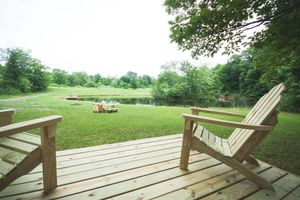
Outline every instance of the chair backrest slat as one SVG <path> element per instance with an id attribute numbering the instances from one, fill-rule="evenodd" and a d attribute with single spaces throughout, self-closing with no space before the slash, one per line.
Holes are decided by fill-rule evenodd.
<path id="1" fill-rule="evenodd" d="M 280 95 L 284 89 L 284 85 L 283 84 L 279 84 L 272 89 L 260 99 L 252 109 L 247 115 L 243 121 L 245 123 L 257 125 L 259 125 L 263 124 L 274 111 L 276 107 L 280 101 L 281 97 L 281 95 Z M 246 145 L 247 145 L 247 141 L 251 140 L 251 137 L 254 137 L 256 131 L 247 129 L 241 129 L 239 128 L 235 130 L 234 131 L 228 139 L 228 142 L 231 150 L 233 154 L 235 154 Z"/>
<path id="2" fill-rule="evenodd" d="M 274 106 L 271 108 L 275 109 L 274 105 L 273 104 L 274 101 L 277 101 L 278 98 L 282 92 L 284 88 L 285 87 L 279 87 L 282 85 L 277 85 L 279 86 L 274 87 L 274 90 L 272 90 L 267 94 L 267 98 L 265 100 L 262 105 L 255 114 L 252 115 L 252 117 L 246 120 L 245 119 L 245 123 L 257 124 L 261 124 L 262 120 L 265 120 L 265 118 L 261 118 L 261 116 L 265 116 L 263 114 L 267 111 L 268 111 L 269 106 Z M 272 111 L 271 109 L 270 111 Z"/>
<path id="3" fill-rule="evenodd" d="M 240 132 L 240 136 L 236 144 L 230 147 L 233 153 L 239 152 L 237 151 L 243 147 L 241 146 L 247 145 L 246 142 L 248 140 L 252 137 L 254 137 L 255 130 L 254 132 L 254 130 L 244 129 Z M 279 102 L 280 102 L 281 98 L 281 96 L 278 96 L 278 97 L 268 108 L 263 114 L 262 112 L 262 118 L 261 116 L 260 121 L 263 121 L 259 124 L 263 124 L 263 122 L 271 115 L 274 110 L 274 109 Z"/>
<path id="4" fill-rule="evenodd" d="M 267 94 L 265 94 L 255 105 L 252 109 L 246 116 L 242 122 L 245 122 L 255 114 L 256 111 L 257 113 L 258 108 L 260 108 L 262 103 L 264 102 L 267 97 Z M 234 143 L 241 134 L 240 133 L 243 129 L 238 128 L 236 129 L 235 129 L 228 139 L 229 144 L 233 145 L 233 141 Z"/>
<path id="5" fill-rule="evenodd" d="M 253 123 L 259 113 L 263 111 L 262 108 L 264 108 L 267 103 L 270 103 L 271 98 L 272 98 L 275 92 L 276 95 L 276 92 L 280 85 L 278 85 L 271 89 L 269 93 L 265 94 L 255 105 L 247 115 L 245 118 L 242 122 L 251 124 L 255 124 L 257 123 Z M 233 133 L 229 138 L 229 143 L 230 145 L 234 145 L 239 138 L 240 136 L 241 138 L 245 130 L 243 129 L 236 129 Z"/>

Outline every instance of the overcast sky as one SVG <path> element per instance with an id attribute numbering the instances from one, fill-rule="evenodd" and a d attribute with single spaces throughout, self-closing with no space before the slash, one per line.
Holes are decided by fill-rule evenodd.
<path id="1" fill-rule="evenodd" d="M 170 34 L 168 21 L 170 18 L 165 11 L 163 4 L 163 0 L 105 0 L 0 0 L 0 48 L 19 47 L 32 51 L 32 56 L 42 61 L 42 63 L 52 68 L 59 68 L 70 72 L 77 71 L 84 71 L 90 74 L 99 73 L 103 75 L 118 76 L 125 74 L 129 70 L 136 72 L 140 75 L 145 74 L 156 76 L 160 71 L 160 66 L 166 62 L 175 61 L 189 60 L 196 65 L 206 64 L 213 66 L 218 63 L 225 63 L 229 56 L 218 55 L 213 58 L 202 58 L 198 60 L 192 60 L 189 52 L 184 52 L 180 51 L 175 43 L 170 44 L 169 34 Z"/>

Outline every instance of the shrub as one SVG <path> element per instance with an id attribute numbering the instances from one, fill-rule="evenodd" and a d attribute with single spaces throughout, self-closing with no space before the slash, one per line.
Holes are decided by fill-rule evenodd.
<path id="1" fill-rule="evenodd" d="M 11 87 L 8 87 L 4 88 L 0 88 L 0 94 L 11 95 L 15 95 L 23 93 L 18 89 L 16 89 Z"/>
<path id="2" fill-rule="evenodd" d="M 88 87 L 98 87 L 98 84 L 92 81 L 89 81 L 83 86 Z"/>

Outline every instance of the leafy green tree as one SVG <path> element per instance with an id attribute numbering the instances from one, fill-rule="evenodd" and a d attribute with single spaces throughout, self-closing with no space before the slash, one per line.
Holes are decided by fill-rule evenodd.
<path id="1" fill-rule="evenodd" d="M 82 72 L 76 72 L 72 73 L 72 75 L 74 78 L 75 85 L 78 85 L 83 86 L 88 82 L 89 78 L 87 74 L 88 73 Z"/>
<path id="2" fill-rule="evenodd" d="M 173 64 L 169 65 L 169 64 L 163 66 L 163 72 L 159 74 L 158 78 L 155 82 L 153 86 L 153 95 L 155 99 L 163 100 L 169 103 L 175 104 L 177 103 L 193 105 L 200 105 L 205 106 L 212 105 L 216 102 L 217 96 L 219 93 L 214 91 L 215 89 L 213 83 L 212 74 L 207 67 L 198 67 L 194 66 L 188 62 L 186 61 L 176 64 L 175 68 Z"/>
<path id="3" fill-rule="evenodd" d="M 124 87 L 123 85 L 121 86 L 120 85 L 120 82 L 122 82 L 121 85 L 123 82 L 119 80 L 116 78 L 111 81 L 111 85 L 110 86 L 118 88 L 117 87 Z"/>
<path id="4" fill-rule="evenodd" d="M 285 109 L 299 110 L 299 101 L 300 91 L 299 87 L 300 55 L 300 4 L 299 0 L 269 0 L 265 1 L 259 0 L 235 0 L 231 1 L 215 0 L 165 0 L 165 5 L 168 13 L 175 17 L 170 21 L 171 29 L 171 41 L 177 43 L 182 50 L 191 50 L 194 57 L 201 55 L 212 56 L 222 48 L 224 48 L 224 53 L 231 53 L 239 50 L 243 46 L 249 45 L 251 48 L 248 53 L 248 59 L 245 53 L 233 56 L 226 65 L 216 71 L 215 76 L 221 84 L 222 91 L 236 97 L 248 96 L 247 103 L 252 104 L 261 95 L 267 90 L 279 82 L 284 82 L 287 88 L 284 95 L 282 107 Z M 253 35 L 246 34 L 247 31 L 253 29 L 254 31 Z M 260 30 L 254 28 L 261 26 Z"/>
<path id="5" fill-rule="evenodd" d="M 128 72 L 123 76 L 119 79 L 121 80 L 125 83 L 129 84 L 128 85 L 128 87 L 135 89 L 139 87 L 138 78 L 137 73 L 130 71 Z"/>
<path id="6" fill-rule="evenodd" d="M 107 86 L 111 85 L 111 84 L 114 79 L 113 77 L 103 77 L 102 82 L 103 84 Z"/>
<path id="7" fill-rule="evenodd" d="M 295 61 L 291 61 L 290 63 L 286 63 L 286 65 L 283 65 L 279 68 L 275 68 L 273 72 L 272 73 L 272 78 L 270 78 L 270 74 L 269 73 L 265 73 L 261 78 L 260 82 L 267 86 L 269 89 L 274 86 L 274 85 L 282 82 L 286 85 L 286 89 L 283 94 L 283 100 L 282 98 L 281 108 L 284 110 L 294 112 L 300 112 L 300 67 L 297 65 L 295 65 Z"/>
<path id="8" fill-rule="evenodd" d="M 181 91 L 178 91 L 178 84 L 180 83 L 181 77 L 176 71 L 178 71 L 177 67 L 178 69 L 177 63 L 173 62 L 169 63 L 167 63 L 161 66 L 161 68 L 162 72 L 158 75 L 158 79 L 154 82 L 152 90 L 152 94 L 154 98 L 163 101 L 171 103 L 172 101 L 173 103 L 180 102 L 181 99 L 182 100 L 180 96 Z"/>
<path id="9" fill-rule="evenodd" d="M 260 81 L 263 74 L 262 70 L 255 67 L 253 60 L 255 49 L 248 49 L 239 54 L 234 55 L 229 59 L 225 65 L 219 66 L 217 70 L 219 82 L 221 83 L 221 90 L 223 95 L 231 97 L 235 101 L 242 102 L 240 103 L 234 103 L 235 105 L 239 104 L 244 105 L 252 105 L 266 92 L 268 87 Z"/>
<path id="10" fill-rule="evenodd" d="M 2 75 L 5 69 L 5 66 L 4 66 L 0 64 L 0 87 L 4 87 L 3 84 L 3 75 Z M 0 61 L 1 63 L 1 59 Z"/>
<path id="11" fill-rule="evenodd" d="M 93 81 L 94 80 L 89 79 L 85 84 L 84 86 L 87 87 L 98 87 L 98 84 Z"/>
<path id="12" fill-rule="evenodd" d="M 256 53 L 255 58 L 254 56 L 256 66 L 264 70 L 267 76 L 272 77 L 274 74 L 280 67 L 288 65 L 293 65 L 297 68 L 300 68 L 300 48 L 299 50 L 300 42 L 299 36 L 300 34 L 300 2 L 297 0 L 281 1 L 277 0 L 278 5 L 281 10 L 285 11 L 282 16 L 277 18 L 274 22 L 269 24 L 267 29 L 262 32 L 262 39 L 255 43 Z"/>
<path id="13" fill-rule="evenodd" d="M 150 87 L 153 83 L 153 79 L 152 77 L 148 75 L 138 76 L 137 73 L 130 71 L 124 75 L 119 78 L 113 78 L 113 79 L 110 85 L 113 87 L 123 88 L 127 89 L 128 88 L 132 88 L 134 89 L 143 87 L 144 88 Z M 105 78 L 101 78 L 103 79 L 102 82 L 105 81 Z"/>
<path id="14" fill-rule="evenodd" d="M 169 88 L 169 86 L 165 83 L 161 83 L 160 81 L 156 80 L 155 80 L 153 85 L 152 88 L 151 95 L 152 93 L 153 98 L 161 101 L 166 101 L 167 95 Z"/>
<path id="15" fill-rule="evenodd" d="M 299 13 L 300 3 L 298 0 L 268 0 L 264 1 L 260 0 L 235 0 L 231 1 L 217 0 L 165 0 L 164 4 L 168 13 L 174 16 L 174 20 L 170 21 L 171 29 L 171 40 L 177 43 L 182 50 L 192 50 L 193 56 L 204 55 L 214 55 L 221 47 L 225 47 L 225 53 L 231 53 L 235 50 L 239 50 L 242 45 L 258 43 L 266 41 L 272 41 L 276 40 L 282 45 L 281 48 L 288 46 L 293 46 L 292 49 L 296 50 L 299 46 L 292 44 L 292 42 L 300 43 L 298 37 L 300 34 L 300 11 Z M 252 35 L 248 36 L 244 33 L 259 26 L 264 26 L 264 30 L 257 31 Z M 291 40 L 289 44 L 286 39 Z M 248 37 L 248 40 L 243 40 Z"/>
<path id="16" fill-rule="evenodd" d="M 8 90 L 15 91 L 28 92 L 32 92 L 41 91 L 47 88 L 48 83 L 48 79 L 46 69 L 39 60 L 31 57 L 29 51 L 26 51 L 20 48 L 15 48 L 11 49 L 1 49 L 1 58 L 4 64 L 1 68 L 1 76 L 0 85 L 5 88 L 4 93 L 14 93 L 16 92 L 11 92 Z"/>
<path id="17" fill-rule="evenodd" d="M 152 86 L 153 81 L 152 77 L 148 75 L 144 75 L 140 77 L 139 78 L 139 83 L 140 83 L 142 87 L 146 88 L 150 86 L 151 84 Z"/>
<path id="18" fill-rule="evenodd" d="M 2 83 L 4 87 L 9 87 L 22 90 L 25 91 L 29 86 L 29 84 L 27 84 L 26 77 L 24 77 L 24 75 L 26 68 L 30 65 L 31 59 L 29 52 L 27 52 L 22 49 L 18 48 L 13 48 L 15 49 L 7 49 L 6 54 L 6 61 L 5 66 L 2 72 L 3 81 Z"/>
<path id="19" fill-rule="evenodd" d="M 179 103 L 186 104 L 191 104 L 191 99 L 187 97 L 188 84 L 185 82 L 180 82 L 171 87 L 166 87 L 166 100 L 168 103 L 175 104 Z"/>
<path id="20" fill-rule="evenodd" d="M 179 82 L 180 82 L 181 77 L 180 76 L 176 71 L 168 71 L 170 70 L 162 72 L 158 76 L 158 81 L 162 83 L 166 83 L 168 86 L 169 87 L 173 87 Z"/>
<path id="21" fill-rule="evenodd" d="M 183 75 L 183 82 L 185 82 L 187 87 L 185 90 L 185 96 L 189 103 L 192 104 L 207 106 L 213 103 L 216 99 L 215 93 L 212 89 L 212 83 L 213 83 L 211 71 L 205 66 L 198 67 L 194 66 L 188 62 L 184 60 L 181 64 L 180 70 Z"/>
<path id="22" fill-rule="evenodd" d="M 239 54 L 232 56 L 225 65 L 219 65 L 212 71 L 215 71 L 217 75 L 215 78 L 216 82 L 220 82 L 221 89 L 223 95 L 227 95 L 232 101 L 234 105 L 245 105 L 252 106 L 260 97 L 277 84 L 282 82 L 286 85 L 286 90 L 283 95 L 283 100 L 281 106 L 283 110 L 300 112 L 300 71 L 298 66 L 292 60 L 283 65 L 279 68 L 275 68 L 270 71 L 260 65 L 266 61 L 262 56 L 266 54 L 261 49 L 251 48 Z"/>
<path id="23" fill-rule="evenodd" d="M 72 87 L 76 86 L 75 76 L 74 78 L 73 74 L 70 74 L 67 79 L 67 85 Z"/>
<path id="24" fill-rule="evenodd" d="M 94 75 L 93 78 L 94 82 L 99 84 L 100 83 L 102 82 L 102 76 L 98 73 Z"/>
<path id="25" fill-rule="evenodd" d="M 45 65 L 44 67 L 39 60 L 35 59 L 33 59 L 30 66 L 26 71 L 26 75 L 25 75 L 29 81 L 31 86 L 30 89 L 30 91 L 34 92 L 41 91 L 46 89 L 48 85 L 48 81 L 49 79 L 45 69 Z"/>
<path id="26" fill-rule="evenodd" d="M 59 69 L 53 69 L 52 72 L 52 79 L 53 83 L 60 85 L 66 85 L 68 82 L 68 78 L 69 76 L 67 72 L 63 70 Z"/>
<path id="27" fill-rule="evenodd" d="M 222 92 L 227 93 L 240 93 L 240 78 L 242 69 L 242 61 L 240 56 L 238 55 L 233 55 L 229 60 L 226 65 L 223 66 L 219 71 L 219 78 L 222 85 Z"/>

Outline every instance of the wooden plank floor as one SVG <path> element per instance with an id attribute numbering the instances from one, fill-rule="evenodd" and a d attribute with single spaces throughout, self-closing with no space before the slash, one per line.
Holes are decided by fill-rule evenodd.
<path id="1" fill-rule="evenodd" d="M 44 195 L 42 191 L 43 186 L 42 181 L 41 166 L 39 166 L 29 174 L 19 178 L 0 193 L 0 199 L 68 199 L 72 200 L 81 199 L 134 199 L 138 200 L 149 199 L 256 199 L 288 199 L 293 200 L 300 199 L 300 177 L 294 175 L 265 163 L 260 162 L 261 166 L 251 169 L 273 183 L 276 189 L 276 192 L 267 191 L 259 188 L 236 171 L 214 159 L 204 154 L 200 154 L 196 152 L 191 152 L 191 157 L 188 172 L 181 171 L 178 166 L 181 147 L 181 135 L 166 136 L 139 140 L 113 144 L 61 151 L 57 151 L 58 181 L 59 187 L 49 195 Z"/>

